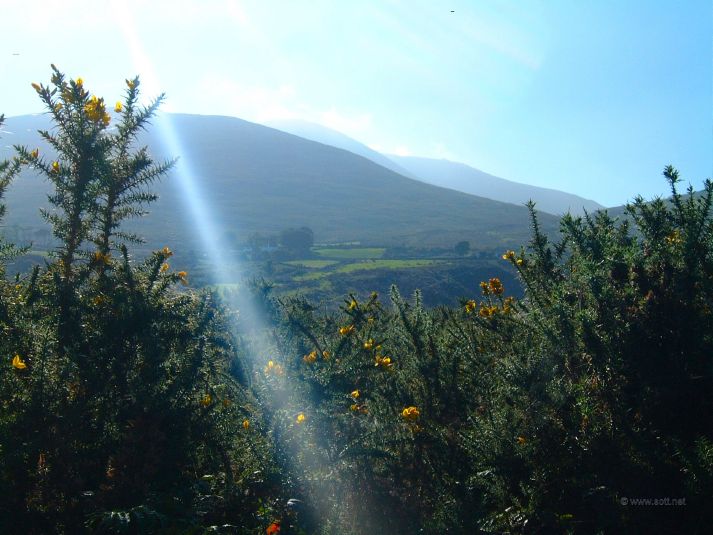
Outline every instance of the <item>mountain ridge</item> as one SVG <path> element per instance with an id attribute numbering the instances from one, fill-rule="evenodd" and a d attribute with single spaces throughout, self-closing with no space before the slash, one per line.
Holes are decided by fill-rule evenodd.
<path id="1" fill-rule="evenodd" d="M 316 240 L 323 242 L 356 241 L 386 245 L 451 246 L 459 240 L 470 240 L 474 248 L 517 247 L 529 238 L 529 215 L 527 209 L 426 184 L 400 175 L 358 155 L 233 117 L 180 114 L 162 114 L 140 142 L 149 146 L 156 160 L 178 156 L 193 173 L 194 181 L 221 232 L 233 232 L 243 239 L 255 232 L 275 233 L 289 227 L 308 226 L 314 230 Z M 136 231 L 147 237 L 147 247 L 184 244 L 188 241 L 200 245 L 200 235 L 186 214 L 188 200 L 174 169 L 170 177 L 153 188 L 160 199 L 148 207 L 150 214 L 127 225 L 127 230 Z M 26 172 L 9 187 L 5 202 L 9 208 L 4 225 L 43 226 L 36 209 L 46 205 L 47 182 L 38 188 L 36 179 Z M 46 116 L 8 117 L 1 145 L 23 144 L 33 147 L 39 144 L 39 136 L 31 132 L 49 126 Z M 166 119 L 170 124 L 179 154 L 172 154 L 165 144 Z M 541 223 L 547 231 L 556 232 L 558 219 L 541 212 Z M 49 150 L 40 143 L 42 154 Z"/>

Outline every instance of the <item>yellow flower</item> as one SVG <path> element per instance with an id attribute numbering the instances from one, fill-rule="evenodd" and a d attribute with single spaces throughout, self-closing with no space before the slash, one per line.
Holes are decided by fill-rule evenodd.
<path id="1" fill-rule="evenodd" d="M 265 374 L 268 375 L 272 374 L 277 376 L 283 375 L 284 371 L 280 364 L 275 364 L 274 361 L 270 360 L 264 370 Z"/>
<path id="2" fill-rule="evenodd" d="M 355 330 L 355 329 L 354 325 L 348 325 L 350 326 L 346 326 L 339 328 L 339 334 L 343 336 L 346 336 L 352 334 Z"/>
<path id="3" fill-rule="evenodd" d="M 350 410 L 353 411 L 357 411 L 359 409 L 359 405 L 357 404 L 354 404 L 350 405 Z"/>
<path id="4" fill-rule="evenodd" d="M 81 88 L 83 85 L 83 79 L 80 77 L 78 77 L 75 82 L 76 85 Z"/>
<path id="5" fill-rule="evenodd" d="M 329 360 L 330 356 L 331 358 L 331 354 L 328 350 L 324 350 L 322 353 L 322 355 L 325 360 Z"/>
<path id="6" fill-rule="evenodd" d="M 59 162 L 55 161 L 54 160 L 51 167 L 53 172 L 59 172 L 60 167 Z"/>
<path id="7" fill-rule="evenodd" d="M 507 250 L 502 256 L 503 259 L 506 260 L 513 260 L 515 257 L 515 252 L 511 250 Z"/>
<path id="8" fill-rule="evenodd" d="M 308 354 L 303 356 L 303 361 L 309 364 L 316 362 L 317 358 L 317 351 L 312 351 L 312 352 Z"/>
<path id="9" fill-rule="evenodd" d="M 17 369 L 20 370 L 26 369 L 27 365 L 26 364 L 22 359 L 19 354 L 16 354 L 13 359 L 12 362 L 12 366 Z"/>
<path id="10" fill-rule="evenodd" d="M 34 159 L 38 158 L 39 153 L 39 149 L 37 148 L 35 148 L 32 152 L 31 150 L 30 156 Z"/>
<path id="11" fill-rule="evenodd" d="M 358 304 L 356 300 L 352 299 L 348 307 L 349 310 L 353 310 L 358 307 Z"/>
<path id="12" fill-rule="evenodd" d="M 350 395 L 353 399 L 358 399 L 360 396 L 360 392 L 357 388 L 357 390 L 352 391 Z"/>
<path id="13" fill-rule="evenodd" d="M 177 274 L 182 285 L 187 286 L 188 284 L 187 276 L 187 272 L 185 271 L 179 271 Z"/>
<path id="14" fill-rule="evenodd" d="M 523 436 L 518 436 L 516 440 L 517 440 L 518 445 L 522 445 L 526 444 L 527 441 L 525 437 Z"/>
<path id="15" fill-rule="evenodd" d="M 683 239 L 682 238 L 679 230 L 678 229 L 674 229 L 669 235 L 665 237 L 665 242 L 669 245 L 673 245 L 677 244 L 682 243 Z"/>
<path id="16" fill-rule="evenodd" d="M 37 93 L 41 92 L 41 87 L 40 85 L 36 83 L 31 83 L 32 87 L 34 88 Z"/>
<path id="17" fill-rule="evenodd" d="M 520 258 L 516 261 L 517 266 L 522 266 L 524 264 L 524 260 Z"/>
<path id="18" fill-rule="evenodd" d="M 363 344 L 364 349 L 369 350 L 373 348 L 374 344 L 374 340 L 370 338 Z"/>
<path id="19" fill-rule="evenodd" d="M 468 300 L 465 305 L 465 309 L 466 313 L 471 313 L 476 309 L 477 305 L 475 301 L 471 300 Z"/>
<path id="20" fill-rule="evenodd" d="M 55 112 L 59 112 L 63 107 L 63 105 L 59 102 L 55 104 L 54 109 Z"/>
<path id="21" fill-rule="evenodd" d="M 123 110 L 123 106 L 121 102 L 117 101 L 115 105 L 114 111 L 117 113 L 121 113 Z"/>
<path id="22" fill-rule="evenodd" d="M 485 318 L 490 317 L 496 314 L 498 310 L 499 309 L 495 306 L 481 306 L 481 307 L 479 311 L 479 316 Z"/>
<path id="23" fill-rule="evenodd" d="M 242 423 L 242 427 L 246 430 L 248 430 L 250 426 L 250 423 L 248 419 L 245 419 Z"/>
<path id="24" fill-rule="evenodd" d="M 162 273 L 166 272 L 169 268 L 170 267 L 168 263 L 163 263 L 161 266 L 159 271 Z"/>
<path id="25" fill-rule="evenodd" d="M 491 292 L 495 295 L 500 295 L 504 292 L 504 288 L 499 278 L 495 277 L 490 279 L 488 285 Z"/>
<path id="26" fill-rule="evenodd" d="M 166 246 L 162 249 L 161 253 L 167 258 L 172 256 L 173 254 L 173 252 L 169 249 L 170 248 Z"/>
<path id="27" fill-rule="evenodd" d="M 416 406 L 410 406 L 403 409 L 401 414 L 404 419 L 408 421 L 413 421 L 417 420 L 420 415 L 420 412 Z"/>
<path id="28" fill-rule="evenodd" d="M 211 404 L 212 400 L 210 393 L 206 393 L 200 401 L 200 403 L 203 407 L 207 407 Z"/>
<path id="29" fill-rule="evenodd" d="M 296 423 L 298 424 L 302 424 L 306 419 L 306 415 L 305 417 L 304 413 L 300 412 L 297 416 L 296 419 Z"/>
<path id="30" fill-rule="evenodd" d="M 380 366 L 388 369 L 392 366 L 392 362 L 390 357 L 386 356 L 387 357 L 383 357 L 379 355 L 377 355 L 375 361 L 375 366 L 378 367 Z"/>
<path id="31" fill-rule="evenodd" d="M 96 251 L 93 256 L 93 260 L 98 263 L 109 264 L 111 257 L 110 253 L 104 254 L 99 251 Z"/>
<path id="32" fill-rule="evenodd" d="M 127 78 L 126 82 L 126 86 L 127 85 L 129 89 L 134 89 L 136 85 L 136 82 L 132 80 L 128 80 Z"/>

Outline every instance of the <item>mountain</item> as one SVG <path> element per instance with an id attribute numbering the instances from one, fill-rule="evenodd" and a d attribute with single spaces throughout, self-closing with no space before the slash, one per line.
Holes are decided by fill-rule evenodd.
<path id="1" fill-rule="evenodd" d="M 268 126 L 300 137 L 345 150 L 366 158 L 384 167 L 409 178 L 419 178 L 411 175 L 409 171 L 386 156 L 370 148 L 366 145 L 340 132 L 316 123 L 299 120 L 281 120 L 264 123 Z"/>
<path id="2" fill-rule="evenodd" d="M 433 159 L 382 154 L 340 132 L 315 123 L 297 120 L 285 120 L 267 123 L 267 125 L 298 136 L 349 151 L 362 156 L 398 173 L 431 184 L 495 200 L 521 205 L 532 199 L 537 203 L 538 209 L 556 215 L 560 215 L 569 211 L 574 214 L 583 214 L 583 210 L 593 211 L 604 207 L 593 201 L 571 194 L 557 190 L 539 187 L 511 181 L 489 174 L 461 163 Z"/>
<path id="3" fill-rule="evenodd" d="M 145 236 L 149 246 L 200 247 L 201 239 L 197 229 L 203 222 L 194 220 L 188 207 L 200 197 L 219 232 L 231 232 L 243 240 L 253 232 L 274 233 L 289 227 L 307 226 L 313 229 L 317 242 L 358 241 L 369 244 L 450 247 L 460 240 L 469 240 L 474 248 L 515 248 L 529 239 L 529 216 L 525 208 L 430 185 L 405 177 L 353 153 L 308 140 L 267 127 L 231 117 L 170 114 L 157 119 L 143 140 L 157 159 L 179 156 L 182 164 L 153 188 L 161 198 L 149 207 L 150 214 L 128 226 Z M 47 206 L 48 184 L 27 171 L 10 186 L 6 198 L 8 212 L 3 224 L 35 228 L 44 227 L 37 210 L 39 206 Z M 49 150 L 38 141 L 37 129 L 49 127 L 45 115 L 8 118 L 2 135 L 0 157 L 9 155 L 8 145 L 21 144 L 39 146 L 42 154 Z M 543 230 L 554 233 L 558 227 L 558 218 L 542 213 L 540 219 Z M 190 169 L 196 191 L 187 194 L 180 169 Z M 163 147 L 165 139 L 173 139 L 170 150 Z"/>
<path id="4" fill-rule="evenodd" d="M 427 183 L 504 202 L 523 204 L 531 199 L 535 201 L 538 209 L 551 214 L 560 215 L 569 212 L 579 215 L 583 214 L 585 209 L 590 212 L 604 208 L 603 206 L 591 200 L 557 190 L 539 187 L 511 181 L 489 174 L 464 164 L 445 160 L 389 155 L 397 164 L 406 169 L 413 175 Z"/>

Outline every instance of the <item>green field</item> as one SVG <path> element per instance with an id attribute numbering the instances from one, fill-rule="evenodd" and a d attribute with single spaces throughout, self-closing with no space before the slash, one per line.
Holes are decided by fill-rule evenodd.
<path id="1" fill-rule="evenodd" d="M 374 248 L 319 248 L 313 249 L 313 252 L 322 257 L 334 259 L 376 259 L 382 257 L 386 249 L 373 247 Z"/>
<path id="2" fill-rule="evenodd" d="M 444 264 L 445 262 L 437 260 L 419 259 L 397 260 L 366 260 L 358 262 L 353 262 L 344 264 L 335 269 L 309 273 L 293 277 L 295 281 L 311 281 L 320 279 L 335 274 L 344 274 L 359 271 L 382 269 L 397 269 L 418 268 L 438 264 Z"/>
<path id="3" fill-rule="evenodd" d="M 293 266 L 309 268 L 317 269 L 321 269 L 340 263 L 336 260 L 291 260 L 284 263 Z"/>

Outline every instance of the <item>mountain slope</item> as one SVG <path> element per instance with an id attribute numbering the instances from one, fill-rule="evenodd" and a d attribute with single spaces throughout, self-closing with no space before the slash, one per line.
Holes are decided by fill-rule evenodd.
<path id="1" fill-rule="evenodd" d="M 267 126 L 310 140 L 345 150 L 366 158 L 384 167 L 409 178 L 418 178 L 411 175 L 409 171 L 386 156 L 370 148 L 364 144 L 340 132 L 318 124 L 299 120 L 280 120 L 266 123 Z"/>
<path id="2" fill-rule="evenodd" d="M 428 183 L 504 202 L 523 204 L 531 199 L 536 202 L 538 209 L 548 213 L 560 215 L 569 211 L 574 214 L 582 214 L 584 209 L 590 212 L 604 207 L 591 200 L 557 190 L 545 188 L 514 182 L 494 176 L 464 164 L 445 160 L 389 155 L 397 164 L 407 169 L 411 174 Z"/>
<path id="3" fill-rule="evenodd" d="M 260 125 L 229 117 L 174 114 L 158 120 L 144 140 L 158 159 L 176 156 L 189 168 L 200 196 L 220 232 L 231 231 L 243 239 L 253 232 L 278 232 L 289 227 L 308 225 L 314 230 L 316 240 L 324 242 L 356 241 L 388 245 L 450 246 L 462 239 L 470 240 L 473 247 L 515 247 L 529 239 L 529 217 L 525 208 L 477 197 L 412 180 L 349 152 L 307 140 Z M 150 215 L 130 225 L 146 237 L 149 246 L 200 246 L 201 239 L 188 207 L 193 200 L 188 198 L 176 171 L 153 189 L 160 195 L 159 201 L 149 207 Z M 46 204 L 47 183 L 25 172 L 8 190 L 6 224 L 33 227 L 43 226 L 36 209 Z M 8 118 L 1 143 L 7 156 L 6 145 L 23 144 L 33 147 L 38 144 L 37 129 L 48 127 L 44 115 Z M 168 150 L 161 145 L 167 119 L 171 123 L 176 143 Z M 540 221 L 546 231 L 556 232 L 558 219 L 543 213 Z"/>

